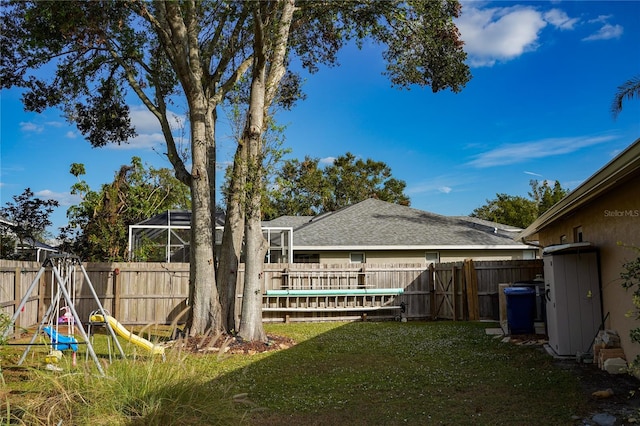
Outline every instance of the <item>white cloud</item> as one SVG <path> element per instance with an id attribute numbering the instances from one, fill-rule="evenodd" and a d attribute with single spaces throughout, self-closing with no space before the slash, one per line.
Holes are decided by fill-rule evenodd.
<path id="1" fill-rule="evenodd" d="M 584 41 L 607 40 L 611 39 L 620 38 L 623 33 L 624 29 L 621 25 L 613 25 L 606 23 L 595 33 L 588 36 L 582 39 Z"/>
<path id="2" fill-rule="evenodd" d="M 524 173 L 530 175 L 540 177 L 544 176 L 543 175 L 536 173 L 528 171 L 524 171 Z"/>
<path id="3" fill-rule="evenodd" d="M 165 145 L 166 142 L 159 121 L 145 106 L 139 105 L 130 107 L 130 112 L 131 122 L 137 134 L 134 138 L 129 139 L 127 143 L 117 144 L 110 144 L 106 146 L 111 149 L 127 150 L 134 149 L 155 149 Z M 179 144 L 183 133 L 181 129 L 185 126 L 186 121 L 184 117 L 175 113 L 169 112 L 169 120 L 172 130 L 176 131 L 174 136 Z"/>
<path id="4" fill-rule="evenodd" d="M 73 131 L 67 131 L 66 135 L 65 133 L 66 138 L 73 139 L 75 139 L 77 137 L 77 133 Z"/>
<path id="5" fill-rule="evenodd" d="M 612 151 L 611 151 L 609 155 L 610 155 L 611 158 L 613 158 L 615 157 L 623 151 L 620 149 L 616 149 Z"/>
<path id="6" fill-rule="evenodd" d="M 502 146 L 478 155 L 471 161 L 466 164 L 473 167 L 482 168 L 526 162 L 530 160 L 566 154 L 573 152 L 586 147 L 606 142 L 614 139 L 614 136 L 600 136 L 596 137 L 580 137 L 552 138 L 529 142 L 508 144 Z"/>
<path id="7" fill-rule="evenodd" d="M 480 9 L 474 7 L 473 3 L 465 3 L 461 17 L 455 21 L 461 33 L 461 37 L 465 44 L 465 50 L 469 56 L 471 66 L 492 66 L 498 61 L 508 61 L 537 48 L 539 33 L 547 24 L 541 13 L 533 8 L 516 6 L 515 7 Z M 560 14 L 556 13 L 555 17 L 559 20 Z"/>
<path id="8" fill-rule="evenodd" d="M 34 133 L 38 133 L 42 132 L 45 128 L 41 125 L 38 125 L 32 122 L 21 122 L 19 123 L 21 131 L 26 132 Z"/>
<path id="9" fill-rule="evenodd" d="M 81 202 L 81 197 L 78 195 L 74 195 L 67 192 L 57 192 L 46 189 L 40 191 L 34 192 L 34 195 L 39 198 L 49 200 L 54 200 L 58 201 L 61 206 L 69 206 L 77 204 Z"/>
<path id="10" fill-rule="evenodd" d="M 600 15 L 596 18 L 592 19 L 587 22 L 589 23 L 605 23 L 613 16 L 611 15 Z"/>
<path id="11" fill-rule="evenodd" d="M 161 127 L 156 117 L 143 105 L 139 105 L 130 107 L 130 115 L 132 124 L 136 130 L 136 132 L 140 134 L 157 133 L 161 133 Z M 186 121 L 185 117 L 169 111 L 169 123 L 172 129 L 175 130 L 183 128 Z"/>
<path id="12" fill-rule="evenodd" d="M 553 26 L 562 30 L 570 30 L 574 29 L 574 26 L 579 22 L 579 18 L 569 18 L 567 14 L 563 11 L 559 9 L 551 9 L 543 14 L 544 20 L 553 25 Z"/>
<path id="13" fill-rule="evenodd" d="M 164 145 L 166 141 L 164 137 L 161 133 L 151 133 L 149 134 L 138 134 L 135 138 L 129 139 L 126 143 L 118 144 L 110 144 L 106 146 L 110 148 L 118 150 L 143 149 L 152 149 L 157 148 Z"/>
<path id="14" fill-rule="evenodd" d="M 337 157 L 326 157 L 321 159 L 320 158 L 319 164 L 331 165 L 335 162 L 336 158 Z"/>
<path id="15" fill-rule="evenodd" d="M 465 50 L 469 56 L 469 62 L 472 67 L 492 66 L 497 62 L 505 62 L 516 58 L 527 52 L 533 51 L 538 48 L 541 31 L 549 24 L 556 29 L 565 30 L 573 30 L 581 20 L 569 17 L 566 12 L 556 7 L 545 12 L 539 10 L 535 7 L 518 5 L 514 6 L 482 9 L 483 3 L 465 2 L 461 16 L 456 22 L 461 34 L 461 38 L 465 43 Z"/>
<path id="16" fill-rule="evenodd" d="M 48 126 L 59 128 L 63 127 L 68 126 L 68 123 L 60 121 L 47 121 L 45 124 Z"/>
<path id="17" fill-rule="evenodd" d="M 411 195 L 412 196 L 422 194 L 448 194 L 454 191 L 454 187 L 459 186 L 459 184 L 467 178 L 462 175 L 441 175 L 439 176 L 433 176 L 424 181 L 418 182 L 409 182 L 405 191 L 407 195 Z"/>

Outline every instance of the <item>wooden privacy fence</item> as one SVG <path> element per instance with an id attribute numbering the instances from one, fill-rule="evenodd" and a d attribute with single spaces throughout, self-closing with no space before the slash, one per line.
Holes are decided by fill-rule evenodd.
<path id="1" fill-rule="evenodd" d="M 542 273 L 542 260 L 462 262 L 433 265 L 429 267 L 425 264 L 359 264 L 337 265 L 311 264 L 265 264 L 263 292 L 288 288 L 329 289 L 352 288 L 379 289 L 403 289 L 395 295 L 391 303 L 405 308 L 403 315 L 410 319 L 450 319 L 455 320 L 498 319 L 498 296 L 499 284 L 531 280 Z M 189 290 L 189 265 L 184 263 L 89 263 L 84 265 L 88 276 L 104 308 L 125 325 L 169 324 L 186 308 Z M 0 309 L 11 317 L 41 267 L 38 263 L 0 260 Z M 16 328 L 37 325 L 51 302 L 51 273 L 47 270 L 17 319 Z M 264 310 L 263 317 L 265 321 L 301 320 L 310 321 L 348 319 L 360 318 L 361 313 L 351 312 L 347 308 L 339 310 L 328 309 L 286 313 Z M 82 273 L 77 272 L 74 283 L 74 302 L 80 318 L 87 318 L 97 307 Z M 236 312 L 240 313 L 244 265 L 240 265 L 238 278 Z M 383 316 L 396 316 L 400 311 L 380 311 Z"/>
<path id="2" fill-rule="evenodd" d="M 431 295 L 431 303 L 430 318 L 434 319 L 469 320 L 490 319 L 499 320 L 499 285 L 530 281 L 543 275 L 543 260 L 477 261 L 468 260 L 464 262 L 433 264 L 429 267 L 429 274 L 433 279 L 433 291 Z"/>
<path id="3" fill-rule="evenodd" d="M 18 262 L 14 261 L 0 260 L 0 312 L 4 313 L 10 317 L 13 316 L 17 307 L 35 278 L 41 266 L 39 262 Z M 44 301 L 44 296 L 39 287 L 29 295 L 26 303 L 15 323 L 14 330 L 19 330 L 37 324 L 44 314 L 46 309 Z"/>

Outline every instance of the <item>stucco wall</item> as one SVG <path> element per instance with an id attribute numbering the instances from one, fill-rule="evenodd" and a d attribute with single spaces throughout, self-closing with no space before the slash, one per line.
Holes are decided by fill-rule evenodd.
<path id="1" fill-rule="evenodd" d="M 631 293 L 624 290 L 621 286 L 620 274 L 623 264 L 637 256 L 636 252 L 617 244 L 640 247 L 640 175 L 635 177 L 567 217 L 557 221 L 543 229 L 539 233 L 540 243 L 544 246 L 559 244 L 564 234 L 568 243 L 575 242 L 574 231 L 578 226 L 582 228 L 583 241 L 589 241 L 599 249 L 602 293 L 604 315 L 610 314 L 605 324 L 606 328 L 617 330 L 620 335 L 627 359 L 631 359 L 640 354 L 640 345 L 630 343 L 629 330 L 640 326 L 640 321 L 628 318 L 624 315 L 633 308 L 631 301 Z"/>

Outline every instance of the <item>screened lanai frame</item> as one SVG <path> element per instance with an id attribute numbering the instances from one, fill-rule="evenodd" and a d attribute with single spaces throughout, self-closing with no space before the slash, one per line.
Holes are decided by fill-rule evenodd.
<path id="1" fill-rule="evenodd" d="M 170 210 L 134 225 L 129 225 L 128 253 L 130 261 L 167 262 L 189 262 L 190 236 L 190 224 L 191 212 L 182 210 Z M 268 243 L 268 249 L 265 259 L 265 263 L 293 263 L 293 227 L 262 227 L 263 234 Z M 221 214 L 216 217 L 215 247 L 221 246 L 224 221 L 224 216 Z"/>

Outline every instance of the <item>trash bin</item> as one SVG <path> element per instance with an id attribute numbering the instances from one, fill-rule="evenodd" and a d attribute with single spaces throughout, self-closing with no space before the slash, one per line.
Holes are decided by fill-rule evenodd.
<path id="1" fill-rule="evenodd" d="M 535 296 L 536 303 L 534 321 L 541 322 L 546 322 L 546 309 L 545 286 L 544 280 L 540 277 L 533 280 L 525 281 L 519 281 L 512 284 L 513 287 L 526 287 L 531 288 L 535 290 Z"/>
<path id="2" fill-rule="evenodd" d="M 506 287 L 504 291 L 507 303 L 507 316 L 509 331 L 510 335 L 521 334 L 535 334 L 534 320 L 536 308 L 535 291 L 533 288 L 523 287 Z"/>

